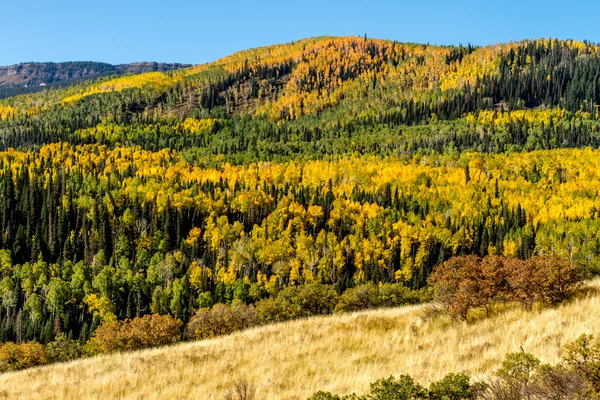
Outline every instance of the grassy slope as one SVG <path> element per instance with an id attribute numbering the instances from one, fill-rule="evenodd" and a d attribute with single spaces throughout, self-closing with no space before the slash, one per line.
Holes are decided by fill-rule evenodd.
<path id="1" fill-rule="evenodd" d="M 317 390 L 322 389 L 342 393 L 366 391 L 370 382 L 382 377 L 408 373 L 424 384 L 436 379 L 451 371 L 464 371 L 478 377 L 483 377 L 498 366 L 505 353 L 519 351 L 520 346 L 541 358 L 543 362 L 557 362 L 559 347 L 583 333 L 600 334 L 596 311 L 600 306 L 600 279 L 587 286 L 579 298 L 558 308 L 528 313 L 516 309 L 472 324 L 452 322 L 445 317 L 426 319 L 426 306 L 407 307 L 315 318 L 263 327 L 217 339 L 146 351 L 101 357 L 1 375 L 0 380 L 0 398 L 51 398 L 72 399 L 91 398 L 162 399 L 207 399 L 222 398 L 222 393 L 234 380 L 244 378 L 256 383 L 262 399 L 304 399 Z"/>

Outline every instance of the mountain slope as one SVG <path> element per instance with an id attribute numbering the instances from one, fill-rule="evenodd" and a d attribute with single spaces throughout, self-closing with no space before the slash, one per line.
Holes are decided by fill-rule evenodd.
<path id="1" fill-rule="evenodd" d="M 45 63 L 23 63 L 11 66 L 0 66 L 0 99 L 23 93 L 29 93 L 42 90 L 48 86 L 58 87 L 76 83 L 88 79 L 96 79 L 102 76 L 130 74 L 138 74 L 146 72 L 161 72 L 189 67 L 191 65 L 174 63 L 139 62 L 135 63 L 115 65 L 97 62 L 69 62 L 57 63 L 47 62 Z"/>
<path id="2" fill-rule="evenodd" d="M 600 308 L 600 280 L 588 284 L 576 300 L 553 309 L 531 312 L 515 310 L 470 324 L 451 321 L 445 317 L 427 318 L 426 306 L 398 308 L 314 318 L 267 326 L 216 339 L 139 352 L 113 355 L 0 375 L 0 395 L 5 398 L 38 399 L 60 398 L 65 399 L 95 398 L 150 399 L 218 399 L 234 380 L 245 378 L 256 385 L 261 399 L 303 399 L 320 389 L 339 393 L 366 392 L 371 381 L 391 375 L 409 374 L 424 384 L 438 379 L 450 372 L 463 371 L 481 379 L 496 369 L 506 353 L 518 351 L 522 348 L 538 357 L 544 362 L 555 363 L 559 358 L 559 348 L 584 333 L 600 334 L 594 310 Z"/>
<path id="3" fill-rule="evenodd" d="M 429 275 L 439 265 L 456 255 L 500 256 L 519 258 L 554 255 L 567 258 L 589 276 L 600 273 L 600 79 L 600 54 L 595 44 L 555 40 L 533 40 L 483 47 L 435 46 L 351 37 L 321 37 L 240 52 L 212 63 L 171 71 L 111 76 L 0 100 L 0 341 L 51 343 L 59 330 L 85 344 L 105 318 L 123 319 L 166 313 L 188 324 L 199 308 L 221 303 L 267 304 L 286 290 L 317 283 L 341 294 L 356 286 L 389 283 L 401 289 L 426 288 Z"/>
<path id="4" fill-rule="evenodd" d="M 14 147 L 63 140 L 79 143 L 82 139 L 74 137 L 76 130 L 92 128 L 103 122 L 130 125 L 135 120 L 170 126 L 173 119 L 197 118 L 220 120 L 213 133 L 224 133 L 232 139 L 226 148 L 228 152 L 246 147 L 239 137 L 240 118 L 252 118 L 243 121 L 244 130 L 257 132 L 267 140 L 280 142 L 298 137 L 305 142 L 313 142 L 315 137 L 334 139 L 382 132 L 397 137 L 395 147 L 412 154 L 420 149 L 433 149 L 440 151 L 449 146 L 457 146 L 458 150 L 505 151 L 510 149 L 597 146 L 596 131 L 543 133 L 544 139 L 530 138 L 531 122 L 547 122 L 537 114 L 518 117 L 519 125 L 507 124 L 508 135 L 496 135 L 489 123 L 496 119 L 494 112 L 541 111 L 547 110 L 570 113 L 561 121 L 570 121 L 580 113 L 586 118 L 595 119 L 597 107 L 600 102 L 600 55 L 598 46 L 584 42 L 549 40 L 533 40 L 483 47 L 435 46 L 351 37 L 321 37 L 240 52 L 211 63 L 169 72 L 154 72 L 110 79 L 104 78 L 74 87 L 0 100 L 0 118 L 11 121 L 0 121 L 1 147 Z M 434 132 L 430 129 L 403 137 L 404 129 L 411 126 L 427 126 L 432 123 L 445 123 L 445 127 Z M 345 145 L 344 152 L 360 151 L 382 142 L 381 138 L 370 138 L 367 143 Z M 153 142 L 145 137 L 134 140 L 135 144 Z M 477 125 L 463 129 L 463 125 L 474 121 Z M 483 120 L 479 119 L 481 113 L 492 113 Z M 111 141 L 123 143 L 124 137 L 118 137 Z M 393 150 L 385 148 L 373 151 L 377 153 Z M 15 138 L 14 131 L 22 132 L 22 136 Z"/>

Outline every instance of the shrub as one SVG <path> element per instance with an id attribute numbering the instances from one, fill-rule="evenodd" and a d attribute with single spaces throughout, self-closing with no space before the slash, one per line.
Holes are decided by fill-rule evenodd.
<path id="1" fill-rule="evenodd" d="M 600 392 L 600 340 L 594 340 L 593 336 L 584 334 L 573 342 L 566 345 L 564 349 L 563 360 L 567 367 L 575 371 L 589 382 L 597 392 Z"/>
<path id="2" fill-rule="evenodd" d="M 381 302 L 379 290 L 373 283 L 358 285 L 357 287 L 348 289 L 341 295 L 338 303 L 335 308 L 335 312 L 350 312 L 368 309 L 376 308 L 380 306 Z"/>
<path id="3" fill-rule="evenodd" d="M 256 318 L 253 305 L 248 306 L 237 302 L 230 307 L 223 304 L 216 304 L 211 309 L 207 308 L 199 309 L 191 319 L 186 328 L 185 335 L 187 339 L 199 340 L 228 334 L 254 326 L 258 325 L 258 319 Z"/>
<path id="4" fill-rule="evenodd" d="M 341 397 L 337 395 L 334 395 L 329 392 L 319 391 L 312 395 L 308 400 L 410 400 L 429 399 L 429 395 L 427 389 L 416 383 L 413 380 L 409 375 L 402 375 L 397 379 L 392 377 L 381 379 L 371 383 L 369 394 L 362 396 L 354 394 Z"/>
<path id="5" fill-rule="evenodd" d="M 124 344 L 120 338 L 120 332 L 121 322 L 110 320 L 104 322 L 94 330 L 92 336 L 84 346 L 84 353 L 91 356 L 104 353 L 108 353 L 120 351 L 124 351 Z"/>
<path id="6" fill-rule="evenodd" d="M 329 392 L 320 391 L 315 393 L 307 400 L 341 400 L 340 396 L 336 395 L 333 395 L 333 394 Z"/>
<path id="7" fill-rule="evenodd" d="M 472 255 L 460 257 L 453 257 L 443 264 L 437 267 L 429 279 L 430 284 L 434 287 L 438 301 L 445 305 L 451 315 L 462 318 L 463 320 L 467 319 L 468 313 L 471 308 L 481 306 L 487 306 L 488 300 L 480 295 L 485 292 L 482 287 L 483 275 L 481 268 L 481 258 Z"/>
<path id="8" fill-rule="evenodd" d="M 495 373 L 505 380 L 513 380 L 518 381 L 524 384 L 528 384 L 532 379 L 535 372 L 540 365 L 540 361 L 531 354 L 523 352 L 516 353 L 511 353 L 507 354 L 500 369 Z"/>
<path id="9" fill-rule="evenodd" d="M 86 349 L 89 354 L 107 353 L 121 351 L 129 351 L 152 347 L 162 346 L 175 343 L 179 341 L 181 337 L 181 329 L 182 323 L 170 316 L 164 315 L 153 314 L 122 321 L 106 321 L 95 330 L 92 337 L 86 345 Z"/>
<path id="10" fill-rule="evenodd" d="M 412 290 L 401 284 L 386 283 L 379 286 L 379 294 L 381 302 L 381 307 L 396 307 L 411 304 L 417 304 L 430 301 L 432 300 L 432 293 L 430 289 L 426 288 L 419 290 Z"/>
<path id="11" fill-rule="evenodd" d="M 67 339 L 64 334 L 60 334 L 54 341 L 47 344 L 45 348 L 47 358 L 49 362 L 64 362 L 73 360 L 79 358 L 83 355 L 83 346 L 79 342 L 79 341 Z"/>
<path id="12" fill-rule="evenodd" d="M 227 400 L 254 400 L 257 398 L 256 393 L 257 390 L 255 385 L 244 379 L 234 382 L 233 387 L 228 389 L 225 394 L 224 399 Z"/>
<path id="13" fill-rule="evenodd" d="M 287 300 L 285 290 L 281 293 L 283 294 L 282 299 L 291 303 L 298 301 L 300 312 L 298 317 L 305 317 L 315 315 L 331 314 L 338 300 L 338 295 L 332 285 L 312 284 L 311 284 L 301 286 L 295 295 L 291 295 Z"/>
<path id="14" fill-rule="evenodd" d="M 475 398 L 475 394 L 474 394 L 470 384 L 470 377 L 464 374 L 454 374 L 450 373 L 440 380 L 440 381 L 432 383 L 429 390 L 429 400 L 466 400 Z"/>
<path id="15" fill-rule="evenodd" d="M 370 389 L 370 394 L 369 399 L 384 400 L 407 400 L 428 399 L 428 391 L 420 385 L 414 382 L 412 378 L 408 375 L 402 375 L 397 379 L 390 377 L 385 379 L 381 379 L 371 384 Z"/>
<path id="16" fill-rule="evenodd" d="M 413 381 L 409 375 L 403 375 L 396 379 L 392 377 L 372 382 L 369 393 L 363 396 L 352 395 L 342 396 L 322 391 L 314 393 L 308 400 L 416 400 L 420 399 L 437 400 L 522 400 L 585 400 L 600 399 L 600 342 L 589 335 L 583 335 L 565 347 L 562 363 L 554 366 L 541 364 L 535 356 L 525 352 L 511 353 L 507 354 L 500 368 L 495 373 L 496 377 L 490 380 L 471 383 L 469 376 L 462 374 L 449 374 L 439 381 L 431 384 L 428 390 Z"/>
<path id="17" fill-rule="evenodd" d="M 585 379 L 574 371 L 568 369 L 561 365 L 553 367 L 546 365 L 540 367 L 536 381 L 530 387 L 528 391 L 532 394 L 532 398 L 546 399 L 585 400 L 598 398 L 590 382 Z"/>
<path id="18" fill-rule="evenodd" d="M 395 284 L 387 283 L 379 285 L 368 283 L 346 290 L 340 297 L 338 303 L 333 312 L 350 312 L 382 307 L 394 307 L 409 304 L 415 304 L 429 299 L 429 294 L 427 290 L 417 291 L 413 291 L 401 284 Z"/>
<path id="19" fill-rule="evenodd" d="M 32 342 L 17 344 L 10 342 L 4 343 L 0 348 L 0 372 L 14 371 L 39 365 L 45 364 L 48 362 L 44 348 L 40 343 Z"/>
<path id="20" fill-rule="evenodd" d="M 436 297 L 448 310 L 450 314 L 466 320 L 470 309 L 475 308 L 483 308 L 489 311 L 490 306 L 499 301 L 518 301 L 529 309 L 535 301 L 545 304 L 556 304 L 568 297 L 572 289 L 582 281 L 573 263 L 554 257 L 547 258 L 533 257 L 525 261 L 513 258 L 507 258 L 495 256 L 489 256 L 482 259 L 476 256 L 466 256 L 454 257 L 436 268 L 429 280 L 435 291 Z"/>
<path id="21" fill-rule="evenodd" d="M 524 261 L 508 263 L 511 267 L 508 275 L 508 279 L 512 294 L 512 299 L 519 301 L 529 307 L 534 301 L 539 301 L 545 304 L 556 304 L 568 297 L 572 288 L 576 286 L 581 282 L 581 278 L 575 265 L 569 261 L 553 257 L 547 258 L 536 256 Z"/>
<path id="22" fill-rule="evenodd" d="M 477 399 L 490 400 L 517 400 L 521 399 L 540 400 L 552 399 L 559 400 L 574 400 L 597 399 L 598 395 L 593 386 L 586 378 L 586 374 L 562 364 L 556 366 L 540 365 L 540 361 L 531 354 L 523 352 L 507 354 L 501 368 L 495 373 L 499 378 L 479 385 L 475 390 Z"/>
<path id="23" fill-rule="evenodd" d="M 338 296 L 334 289 L 331 285 L 312 284 L 286 288 L 280 292 L 276 298 L 263 300 L 259 301 L 256 305 L 256 314 L 259 320 L 263 323 L 277 322 L 300 318 L 315 315 L 330 314 L 337 304 Z"/>
<path id="24" fill-rule="evenodd" d="M 265 324 L 272 323 L 285 320 L 282 316 L 283 312 L 281 309 L 282 304 L 277 302 L 275 298 L 271 298 L 267 299 L 263 299 L 256 303 L 255 315 L 261 324 Z"/>

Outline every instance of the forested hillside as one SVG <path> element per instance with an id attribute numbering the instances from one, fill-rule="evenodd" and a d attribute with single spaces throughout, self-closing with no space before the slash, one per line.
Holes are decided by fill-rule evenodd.
<path id="1" fill-rule="evenodd" d="M 61 332 L 84 343 L 103 319 L 124 319 L 150 314 L 169 314 L 187 323 L 196 309 L 219 303 L 254 303 L 277 295 L 283 288 L 313 283 L 332 285 L 338 293 L 364 283 L 392 283 L 412 289 L 422 289 L 435 266 L 456 255 L 523 257 L 556 255 L 574 262 L 587 276 L 599 272 L 600 156 L 600 47 L 586 42 L 540 40 L 491 46 L 434 46 L 352 37 L 321 37 L 241 52 L 209 64 L 171 71 L 102 78 L 66 88 L 55 88 L 0 100 L 0 256 L 1 340 L 50 342 Z"/>
<path id="2" fill-rule="evenodd" d="M 89 80 L 104 76 L 141 73 L 145 72 L 173 70 L 191 66 L 184 64 L 171 64 L 151 62 L 141 62 L 128 64 L 114 65 L 96 62 L 69 62 L 57 63 L 48 62 L 44 63 L 23 63 L 11 66 L 0 66 L 0 99 L 20 94 L 40 91 L 48 87 L 58 87 L 71 85 L 87 79 Z"/>
<path id="3" fill-rule="evenodd" d="M 576 340 L 583 332 L 599 336 L 600 330 L 594 310 L 600 306 L 599 280 L 590 283 L 590 294 L 560 306 L 533 313 L 518 309 L 470 324 L 457 323 L 449 318 L 429 319 L 423 312 L 428 306 L 403 307 L 313 318 L 271 325 L 219 338 L 142 351 L 116 354 L 0 375 L 0 390 L 5 398 L 34 399 L 55 399 L 57 395 L 66 400 L 120 398 L 226 399 L 225 394 L 241 382 L 247 382 L 250 389 L 256 389 L 256 399 L 270 400 L 289 399 L 306 399 L 319 390 L 342 394 L 356 393 L 360 395 L 369 392 L 369 384 L 379 379 L 409 374 L 419 383 L 427 386 L 443 377 L 449 371 L 471 374 L 472 383 L 485 379 L 500 367 L 506 353 L 518 351 L 521 346 L 541 360 L 546 369 L 560 360 L 560 347 Z M 564 397 L 531 397 L 537 400 L 558 399 L 594 399 L 567 392 Z M 432 397 L 432 398 L 473 400 L 473 397 Z M 374 397 L 368 399 L 407 399 L 400 396 Z M 319 399 L 333 400 L 341 397 L 315 397 Z M 484 396 L 475 399 L 498 399 Z M 563 392 L 574 386 L 565 386 Z"/>

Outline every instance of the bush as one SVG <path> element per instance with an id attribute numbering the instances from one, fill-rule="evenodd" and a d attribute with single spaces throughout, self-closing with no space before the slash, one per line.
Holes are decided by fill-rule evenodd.
<path id="1" fill-rule="evenodd" d="M 369 394 L 362 396 L 354 394 L 341 397 L 337 395 L 334 395 L 329 392 L 319 391 L 312 395 L 308 400 L 410 400 L 429 399 L 427 390 L 420 385 L 414 382 L 412 378 L 408 375 L 403 375 L 396 379 L 392 377 L 378 380 L 370 384 L 370 390 Z"/>
<path id="2" fill-rule="evenodd" d="M 228 389 L 225 394 L 224 397 L 225 400 L 253 400 L 257 399 L 256 392 L 257 391 L 256 386 L 244 379 L 234 382 L 233 387 Z"/>
<path id="3" fill-rule="evenodd" d="M 54 341 L 47 344 L 45 348 L 47 358 L 49 362 L 64 362 L 73 360 L 79 358 L 83 355 L 83 346 L 79 342 L 79 341 L 67 339 L 64 334 L 60 334 Z"/>
<path id="4" fill-rule="evenodd" d="M 440 381 L 432 383 L 429 390 L 429 400 L 463 400 L 474 399 L 475 395 L 472 390 L 469 376 L 462 374 L 454 374 L 450 373 L 440 380 Z"/>
<path id="5" fill-rule="evenodd" d="M 295 287 L 288 287 L 281 291 L 275 299 L 268 299 L 259 301 L 256 305 L 256 314 L 261 323 L 267 323 L 278 322 L 316 315 L 330 314 L 337 304 L 338 296 L 334 289 L 331 285 L 312 284 Z"/>
<path id="6" fill-rule="evenodd" d="M 432 292 L 428 287 L 420 290 L 412 290 L 401 284 L 396 284 L 386 283 L 379 286 L 380 297 L 381 303 L 381 307 L 396 307 L 411 304 L 417 304 L 430 301 L 432 300 Z"/>
<path id="7" fill-rule="evenodd" d="M 524 384 L 528 384 L 532 380 L 533 376 L 540 364 L 539 360 L 531 354 L 523 352 L 516 353 L 511 353 L 507 354 L 500 369 L 495 373 L 505 380 L 513 380 L 521 382 Z"/>
<path id="8" fill-rule="evenodd" d="M 428 391 L 420 385 L 414 382 L 412 378 L 408 375 L 402 375 L 397 379 L 390 377 L 386 379 L 381 379 L 373 383 L 371 383 L 369 399 L 384 400 L 407 400 L 428 399 Z"/>
<path id="9" fill-rule="evenodd" d="M 483 285 L 486 280 L 481 269 L 481 258 L 472 255 L 460 257 L 453 257 L 443 264 L 437 267 L 430 277 L 429 282 L 434 287 L 437 299 L 447 308 L 449 313 L 454 316 L 466 320 L 471 307 L 488 306 L 488 299 L 483 295 L 488 292 L 482 288 Z"/>
<path id="10" fill-rule="evenodd" d="M 584 370 L 570 369 L 567 364 L 560 364 L 556 366 L 541 365 L 539 360 L 532 355 L 524 352 L 507 354 L 502 366 L 496 373 L 499 378 L 480 385 L 477 390 L 477 398 L 487 400 L 521 399 L 540 400 L 550 399 L 563 400 L 574 400 L 597 399 L 598 395 L 593 386 L 587 378 Z"/>
<path id="11" fill-rule="evenodd" d="M 335 312 L 352 312 L 367 309 L 378 308 L 381 304 L 379 289 L 373 283 L 358 285 L 357 287 L 348 289 L 341 295 L 338 303 L 335 308 Z"/>
<path id="12" fill-rule="evenodd" d="M 336 395 L 333 395 L 333 394 L 329 392 L 320 391 L 315 393 L 307 400 L 341 400 L 340 396 Z"/>
<path id="13" fill-rule="evenodd" d="M 597 392 L 600 392 L 600 340 L 594 340 L 593 336 L 584 334 L 573 342 L 565 345 L 563 359 L 565 364 L 572 370 L 576 371 L 592 385 Z"/>
<path id="14" fill-rule="evenodd" d="M 175 343 L 179 341 L 181 337 L 181 329 L 182 323 L 170 316 L 164 315 L 153 314 L 122 321 L 106 321 L 95 330 L 92 337 L 86 345 L 86 349 L 89 354 L 94 354 L 107 353 L 121 351 L 129 351 L 152 347 L 162 346 Z"/>
<path id="15" fill-rule="evenodd" d="M 0 372 L 14 371 L 39 365 L 45 364 L 48 362 L 44 348 L 40 343 L 32 342 L 17 344 L 10 342 L 4 343 L 0 348 Z"/>
<path id="16" fill-rule="evenodd" d="M 211 309 L 207 308 L 203 308 L 197 311 L 188 324 L 186 328 L 185 335 L 187 339 L 199 340 L 228 334 L 254 326 L 258 325 L 258 319 L 256 318 L 253 305 L 247 306 L 241 303 L 234 302 L 231 307 L 223 304 L 216 304 Z"/>
<path id="17" fill-rule="evenodd" d="M 553 367 L 546 365 L 540 367 L 537 378 L 533 385 L 530 385 L 529 392 L 533 394 L 532 398 L 547 399 L 584 400 L 598 398 L 597 393 L 594 392 L 593 386 L 580 375 L 574 371 L 568 369 L 561 365 Z"/>
<path id="18" fill-rule="evenodd" d="M 343 396 L 335 395 L 329 392 L 316 392 L 308 400 L 416 400 L 420 399 L 437 400 L 522 400 L 585 400 L 600 399 L 600 341 L 596 340 L 590 335 L 583 335 L 565 347 L 562 362 L 554 366 L 543 364 L 534 356 L 525 352 L 511 353 L 507 354 L 500 368 L 495 372 L 496 378 L 471 384 L 469 376 L 462 374 L 449 374 L 439 381 L 431 384 L 428 390 L 413 381 L 409 375 L 403 375 L 396 379 L 392 377 L 372 382 L 369 393 L 363 396 L 351 395 Z"/>
<path id="19" fill-rule="evenodd" d="M 581 282 L 581 278 L 573 264 L 565 260 L 552 257 L 548 258 L 533 257 L 525 261 L 513 258 L 490 256 L 483 258 L 470 255 L 452 258 L 435 269 L 429 280 L 435 291 L 437 299 L 447 308 L 450 314 L 466 320 L 470 309 L 475 308 L 483 308 L 487 311 L 495 302 L 506 301 L 517 301 L 522 303 L 525 307 L 530 308 L 534 302 L 540 302 L 544 304 L 556 304 L 567 298 L 573 288 Z"/>
<path id="20" fill-rule="evenodd" d="M 410 304 L 414 304 L 429 300 L 429 295 L 427 290 L 419 291 L 413 291 L 401 284 L 393 284 L 389 283 L 378 285 L 372 283 L 368 283 L 346 290 L 340 297 L 338 303 L 333 312 L 350 312 L 383 307 L 395 307 Z"/>
<path id="21" fill-rule="evenodd" d="M 508 281 L 512 294 L 512 299 L 519 301 L 529 307 L 533 302 L 538 301 L 544 304 L 557 304 L 567 298 L 572 288 L 581 283 L 581 277 L 575 265 L 565 260 L 554 257 L 545 258 L 537 256 L 524 261 L 518 261 L 514 267 L 510 268 L 510 272 L 508 275 Z"/>

